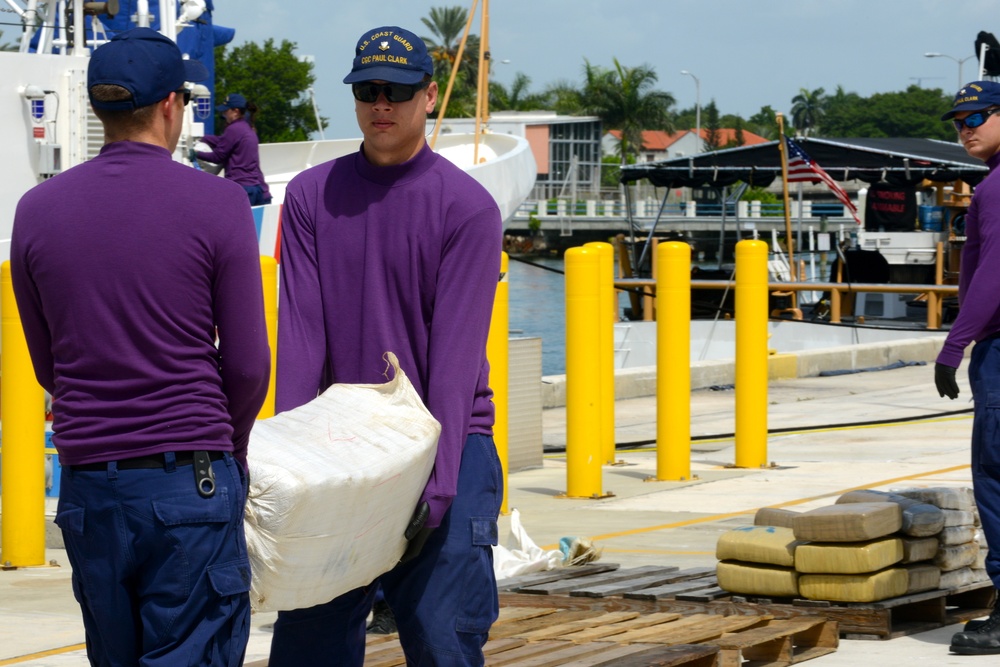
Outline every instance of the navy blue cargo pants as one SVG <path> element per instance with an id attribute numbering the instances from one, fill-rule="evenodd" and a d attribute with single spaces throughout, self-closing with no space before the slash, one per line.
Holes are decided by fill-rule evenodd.
<path id="1" fill-rule="evenodd" d="M 119 469 L 114 461 L 101 470 L 63 468 L 56 522 L 61 529 L 71 566 L 74 593 L 82 609 L 89 661 L 97 667 L 166 667 L 191 666 L 238 667 L 243 661 L 250 630 L 250 569 L 243 524 L 245 493 L 239 465 L 229 453 L 212 464 L 217 489 L 209 499 L 199 496 L 192 465 L 179 465 L 171 452 L 160 469 Z"/>
<path id="2" fill-rule="evenodd" d="M 502 471 L 493 440 L 488 435 L 468 435 L 464 446 L 454 502 L 417 557 L 381 576 L 377 581 L 315 607 L 279 613 L 274 628 L 269 667 L 360 667 L 364 660 L 366 618 L 372 606 L 380 582 L 386 599 L 395 616 L 400 640 L 409 667 L 443 667 L 476 666 L 485 664 L 482 649 L 499 609 L 493 566 L 492 546 L 497 544 L 497 520 L 502 500 Z"/>
<path id="3" fill-rule="evenodd" d="M 969 375 L 974 403 L 974 417 L 971 456 L 971 464 L 974 492 L 982 526 L 989 548 L 986 564 L 986 570 L 995 587 L 1000 588 L 1000 336 L 986 339 L 973 347 L 969 369 Z"/>

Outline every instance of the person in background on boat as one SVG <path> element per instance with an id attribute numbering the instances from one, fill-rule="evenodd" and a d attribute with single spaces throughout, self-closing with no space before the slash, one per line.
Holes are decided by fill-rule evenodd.
<path id="1" fill-rule="evenodd" d="M 486 344 L 501 258 L 501 213 L 491 195 L 465 172 L 431 150 L 425 139 L 426 120 L 439 98 L 431 58 L 423 41 L 410 31 L 389 25 L 368 31 L 357 42 L 353 67 L 343 82 L 351 85 L 363 143 L 358 152 L 311 168 L 296 176 L 287 186 L 283 215 L 276 405 L 279 412 L 305 404 L 332 383 L 384 383 L 384 353 L 392 350 L 441 428 L 434 468 L 417 507 L 400 507 L 420 529 L 407 531 L 408 546 L 399 564 L 376 581 L 314 608 L 278 612 L 269 660 L 270 667 L 361 666 L 365 655 L 365 621 L 380 585 L 393 612 L 408 665 L 483 665 L 483 647 L 499 609 L 492 560 L 502 495 L 502 473 L 492 434 L 494 418 Z"/>
<path id="2" fill-rule="evenodd" d="M 231 93 L 223 103 L 216 106 L 216 111 L 222 114 L 227 124 L 221 135 L 206 135 L 200 139 L 210 147 L 210 151 L 196 151 L 192 149 L 189 156 L 193 162 L 195 158 L 223 166 L 226 179 L 233 181 L 244 188 L 252 206 L 269 204 L 272 199 L 260 167 L 259 144 L 253 119 L 258 108 L 239 93 Z"/>
<path id="3" fill-rule="evenodd" d="M 960 141 L 969 155 L 985 162 L 989 168 L 989 174 L 975 189 L 966 214 L 966 241 L 962 249 L 959 289 L 959 313 L 950 330 L 935 365 L 935 383 L 939 394 L 954 400 L 960 394 L 955 375 L 967 346 L 974 342 L 968 371 L 974 406 L 974 418 L 971 450 L 973 489 L 989 551 L 986 560 L 986 570 L 995 587 L 1000 588 L 1000 431 L 996 426 L 1000 413 L 1000 327 L 1000 172 L 1000 118 L 995 116 L 1000 109 L 1000 82 L 975 81 L 957 91 L 952 108 L 941 117 L 954 123 Z M 986 621 L 973 621 L 952 637 L 951 651 L 961 654 L 1000 654 L 1000 606 L 999 602 Z"/>
<path id="4" fill-rule="evenodd" d="M 104 127 L 105 143 L 99 155 L 36 186 L 19 200 L 13 225 L 11 261 L 13 289 L 37 380 L 53 397 L 53 441 L 63 469 L 56 517 L 73 571 L 73 591 L 81 606 L 90 663 L 107 667 L 242 664 L 250 626 L 250 570 L 243 525 L 248 436 L 266 394 L 270 368 L 258 250 L 251 209 L 240 187 L 173 161 L 189 98 L 184 85 L 210 76 L 201 62 L 185 60 L 174 42 L 147 27 L 122 32 L 94 51 L 88 65 L 88 90 L 92 108 Z"/>

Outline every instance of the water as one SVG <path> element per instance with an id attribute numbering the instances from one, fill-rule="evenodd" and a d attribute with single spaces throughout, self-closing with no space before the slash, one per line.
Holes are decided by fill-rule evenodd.
<path id="1" fill-rule="evenodd" d="M 508 291 L 509 313 L 509 325 L 512 337 L 537 337 L 542 339 L 542 375 L 556 375 L 565 373 L 565 290 L 563 270 L 565 264 L 561 258 L 532 258 L 526 261 L 559 271 L 559 273 L 511 259 L 508 264 L 509 282 Z"/>

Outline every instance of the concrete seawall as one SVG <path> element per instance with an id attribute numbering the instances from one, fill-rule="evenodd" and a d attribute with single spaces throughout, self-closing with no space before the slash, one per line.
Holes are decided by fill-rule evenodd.
<path id="1" fill-rule="evenodd" d="M 900 340 L 892 342 L 877 342 L 769 355 L 769 379 L 784 379 L 800 377 L 814 377 L 826 372 L 855 372 L 867 369 L 875 369 L 899 362 L 920 362 L 933 363 L 944 342 L 944 335 L 937 337 L 928 337 Z M 615 371 L 615 400 L 656 395 L 656 366 L 645 366 Z M 691 390 L 721 385 L 732 385 L 735 381 L 735 359 L 694 362 L 691 367 Z M 542 376 L 542 407 L 546 409 L 566 406 L 566 375 Z"/>

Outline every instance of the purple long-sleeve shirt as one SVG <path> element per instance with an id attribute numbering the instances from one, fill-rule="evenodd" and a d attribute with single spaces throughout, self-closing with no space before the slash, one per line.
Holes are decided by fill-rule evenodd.
<path id="1" fill-rule="evenodd" d="M 199 159 L 222 165 L 225 170 L 225 178 L 243 186 L 261 185 L 266 198 L 271 195 L 261 170 L 259 152 L 259 142 L 256 132 L 244 117 L 227 125 L 221 135 L 206 135 L 201 140 L 211 147 L 211 151 L 195 153 Z"/>
<path id="2" fill-rule="evenodd" d="M 63 466 L 108 461 L 169 451 L 200 450 L 231 451 L 245 465 L 248 436 L 266 393 L 270 359 L 264 316 L 259 255 L 252 215 L 245 192 L 233 184 L 174 162 L 168 150 L 149 144 L 123 141 L 105 145 L 99 156 L 34 187 L 18 203 L 13 229 L 11 262 L 14 291 L 37 379 L 53 395 L 53 440 Z"/>
<path id="3" fill-rule="evenodd" d="M 938 363 L 956 368 L 960 366 L 966 347 L 974 341 L 980 341 L 1000 331 L 1000 231 L 1000 171 L 996 170 L 1000 162 L 1000 154 L 995 154 L 986 161 L 990 171 L 986 178 L 976 187 L 965 218 L 966 239 L 962 252 L 958 294 L 960 309 L 937 359 Z"/>
<path id="4" fill-rule="evenodd" d="M 494 199 L 474 179 L 425 146 L 417 156 L 402 165 L 376 168 L 359 152 L 306 170 L 288 183 L 283 208 L 276 406 L 279 412 L 305 404 L 332 383 L 385 383 L 384 353 L 391 350 L 442 428 L 434 468 L 422 498 L 431 505 L 430 527 L 437 527 L 455 495 L 462 451 L 467 434 L 491 434 L 494 417 L 485 348 L 499 271 L 501 248 L 501 218 Z"/>

